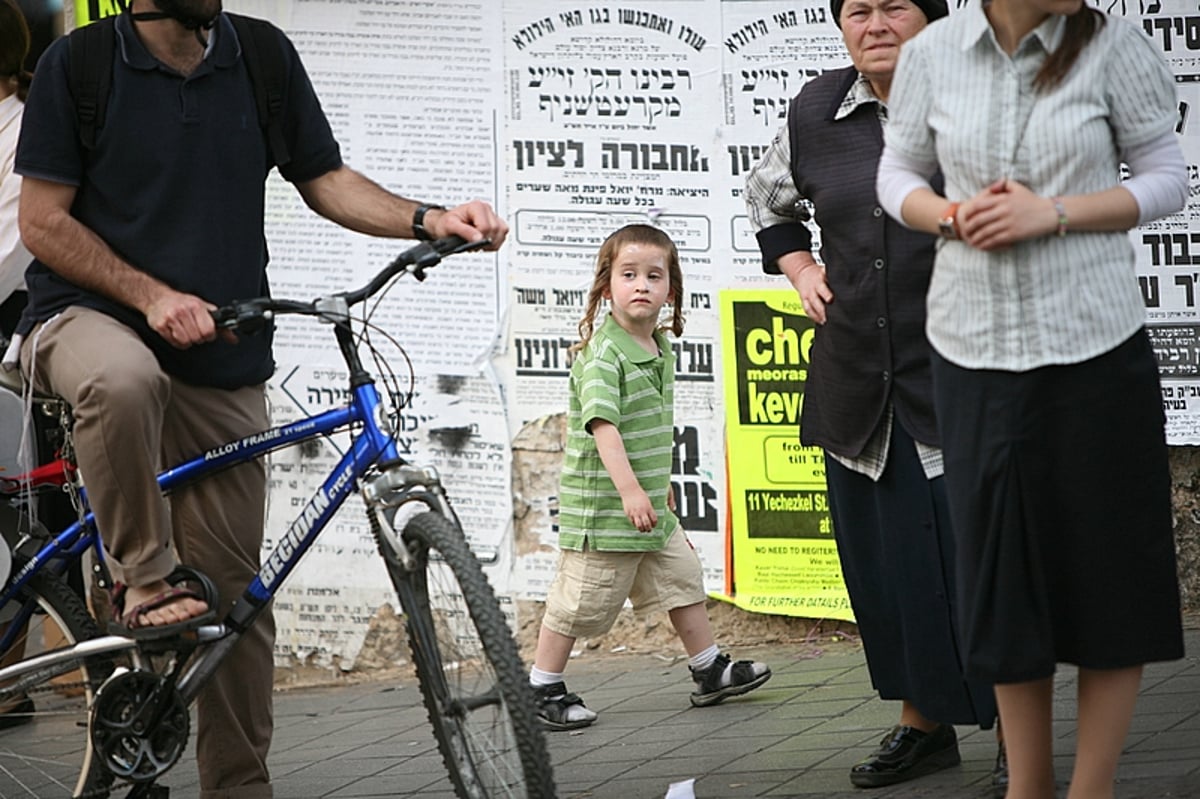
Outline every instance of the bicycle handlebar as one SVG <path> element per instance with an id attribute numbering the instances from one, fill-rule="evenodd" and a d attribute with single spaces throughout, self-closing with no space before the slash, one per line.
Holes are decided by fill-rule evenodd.
<path id="1" fill-rule="evenodd" d="M 342 292 L 310 301 L 302 301 L 264 297 L 235 301 L 210 312 L 218 328 L 233 329 L 245 333 L 253 333 L 262 329 L 275 314 L 328 314 L 341 304 L 348 308 L 374 295 L 398 275 L 409 272 L 420 281 L 425 280 L 425 271 L 441 262 L 444 257 L 481 248 L 490 244 L 489 238 L 470 242 L 458 236 L 420 243 L 402 252 L 387 266 L 379 272 L 365 285 L 353 291 Z"/>

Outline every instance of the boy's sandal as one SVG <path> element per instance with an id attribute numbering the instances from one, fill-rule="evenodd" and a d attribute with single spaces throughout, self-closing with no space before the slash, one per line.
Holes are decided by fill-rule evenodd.
<path id="1" fill-rule="evenodd" d="M 761 673 L 755 669 L 755 662 L 747 660 L 733 662 L 730 674 L 730 684 L 723 686 L 720 683 L 726 668 L 731 663 L 728 654 L 721 653 L 709 667 L 701 672 L 692 671 L 696 684 L 696 689 L 690 696 L 691 704 L 696 707 L 710 706 L 721 702 L 727 698 L 744 694 L 755 689 L 765 683 L 771 676 L 771 670 L 763 664 Z"/>
<path id="2" fill-rule="evenodd" d="M 111 598 L 114 619 L 108 625 L 109 633 L 143 641 L 157 640 L 177 636 L 194 630 L 216 619 L 217 591 L 209 578 L 196 570 L 179 566 L 165 579 L 172 587 L 127 610 L 124 603 L 128 587 L 121 583 L 114 586 Z M 139 624 L 139 618 L 142 614 L 165 606 L 182 598 L 192 598 L 206 603 L 208 608 L 205 612 L 175 623 L 160 625 Z"/>
<path id="3" fill-rule="evenodd" d="M 595 722 L 595 713 L 590 718 L 573 720 L 569 718 L 570 709 L 575 706 L 587 708 L 584 702 L 577 694 L 567 693 L 563 681 L 549 685 L 535 688 L 535 694 L 538 702 L 537 715 L 543 726 L 551 730 L 560 731 L 569 731 L 589 726 Z"/>

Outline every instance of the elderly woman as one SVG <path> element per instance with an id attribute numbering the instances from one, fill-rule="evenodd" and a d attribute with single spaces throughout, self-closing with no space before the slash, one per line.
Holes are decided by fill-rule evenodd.
<path id="1" fill-rule="evenodd" d="M 843 574 L 862 638 L 872 681 L 881 698 L 901 701 L 899 723 L 884 736 L 879 749 L 851 769 L 850 782 L 859 787 L 886 786 L 959 764 L 960 758 L 954 724 L 992 727 L 997 713 L 991 686 L 964 677 L 955 620 L 955 550 L 942 475 L 942 461 L 933 407 L 928 344 L 924 333 L 925 299 L 933 262 L 935 237 L 906 229 L 883 212 L 875 197 L 875 175 L 882 148 L 890 85 L 902 43 L 948 12 L 942 0 L 832 0 L 831 8 L 853 63 L 811 80 L 791 102 L 787 123 L 746 181 L 745 197 L 768 273 L 786 275 L 798 293 L 807 314 L 817 323 L 800 429 L 801 442 L 824 448 L 831 511 Z M 821 264 L 815 260 L 807 222 L 809 204 L 822 231 Z M 1003 742 L 992 777 L 997 786 L 1007 781 Z"/>

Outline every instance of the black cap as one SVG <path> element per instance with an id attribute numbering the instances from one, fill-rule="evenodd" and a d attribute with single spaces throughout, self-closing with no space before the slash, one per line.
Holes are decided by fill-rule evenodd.
<path id="1" fill-rule="evenodd" d="M 948 15 L 948 8 L 945 0 L 911 0 L 925 15 L 929 23 Z M 846 0 L 830 0 L 830 7 L 835 24 L 840 28 L 840 13 Z"/>

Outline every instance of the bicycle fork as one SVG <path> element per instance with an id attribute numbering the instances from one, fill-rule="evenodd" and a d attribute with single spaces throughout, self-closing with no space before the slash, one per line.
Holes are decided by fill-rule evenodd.
<path id="1" fill-rule="evenodd" d="M 459 526 L 459 521 L 450 504 L 440 481 L 440 477 L 435 467 L 417 467 L 405 464 L 388 468 L 374 478 L 363 485 L 362 492 L 368 511 L 368 519 L 372 533 L 381 546 L 381 551 L 386 555 L 390 551 L 398 561 L 397 565 L 408 573 L 420 567 L 392 522 L 395 514 L 387 512 L 413 501 L 420 501 L 432 510 L 441 514 Z"/>

